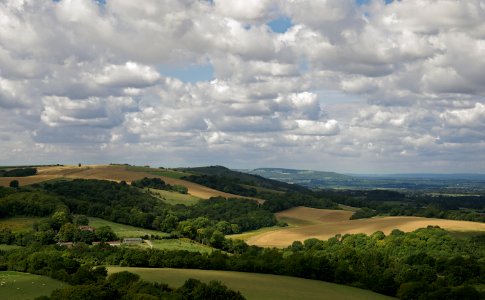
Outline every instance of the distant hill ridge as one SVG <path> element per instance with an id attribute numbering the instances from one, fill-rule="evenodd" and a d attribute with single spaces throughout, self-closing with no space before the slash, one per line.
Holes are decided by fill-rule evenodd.
<path id="1" fill-rule="evenodd" d="M 306 188 L 301 186 L 290 184 L 286 182 L 272 179 L 262 175 L 258 174 L 254 174 L 246 172 L 242 172 L 230 169 L 223 166 L 216 165 L 216 166 L 199 167 L 189 168 L 180 168 L 176 170 L 191 173 L 197 175 L 217 176 L 231 179 L 239 181 L 240 184 L 244 184 L 252 186 L 275 190 L 278 191 L 298 191 L 307 190 Z"/>
<path id="2" fill-rule="evenodd" d="M 257 168 L 257 169 L 246 171 L 250 174 L 261 176 L 267 178 L 292 184 L 297 184 L 311 188 L 316 186 L 325 185 L 329 183 L 334 184 L 338 184 L 342 182 L 351 182 L 356 179 L 352 176 L 341 174 L 334 172 L 319 171 L 295 169 L 277 168 Z"/>

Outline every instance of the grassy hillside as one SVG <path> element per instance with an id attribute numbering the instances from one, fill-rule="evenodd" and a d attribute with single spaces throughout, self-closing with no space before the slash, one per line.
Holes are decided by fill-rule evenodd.
<path id="1" fill-rule="evenodd" d="M 347 286 L 313 280 L 284 276 L 250 273 L 223 271 L 180 269 L 175 269 L 163 268 L 159 269 L 114 267 L 108 267 L 109 274 L 122 271 L 129 271 L 140 275 L 142 279 L 150 281 L 164 282 L 175 287 L 181 286 L 186 279 L 193 278 L 206 282 L 212 280 L 216 280 L 220 281 L 231 289 L 238 290 L 249 300 L 254 299 L 263 299 L 268 300 L 272 299 L 319 300 L 347 299 L 348 300 L 376 300 L 393 299 L 393 298 L 378 294 L 369 291 Z"/>
<path id="2" fill-rule="evenodd" d="M 164 202 L 173 205 L 179 204 L 188 205 L 193 205 L 199 202 L 201 199 L 197 197 L 193 196 L 189 194 L 182 194 L 177 192 L 162 190 L 154 189 L 150 189 L 150 190 L 155 196 L 159 198 Z"/>
<path id="3" fill-rule="evenodd" d="M 0 299 L 17 300 L 32 299 L 37 297 L 50 295 L 53 290 L 61 288 L 67 285 L 67 284 L 60 281 L 49 278 L 49 277 L 25 273 L 9 271 L 0 271 Z"/>
<path id="4" fill-rule="evenodd" d="M 186 238 L 181 238 L 179 239 L 175 239 L 153 240 L 151 241 L 153 249 L 166 250 L 183 250 L 193 252 L 208 253 L 213 252 L 214 248 L 196 242 Z"/>
<path id="5" fill-rule="evenodd" d="M 0 228 L 7 228 L 15 232 L 28 231 L 33 229 L 33 224 L 37 222 L 39 222 L 46 219 L 47 218 L 37 217 L 12 217 L 10 218 L 0 218 Z"/>
<path id="6" fill-rule="evenodd" d="M 121 238 L 130 237 L 138 237 L 146 235 L 168 236 L 168 234 L 163 232 L 154 230 L 146 229 L 118 223 L 112 222 L 99 218 L 89 217 L 89 225 L 95 227 L 95 228 L 103 226 L 110 226 L 113 231 L 115 232 L 117 236 Z"/>

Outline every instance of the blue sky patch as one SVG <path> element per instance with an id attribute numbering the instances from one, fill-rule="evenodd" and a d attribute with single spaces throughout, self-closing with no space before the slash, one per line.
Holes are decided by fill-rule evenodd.
<path id="1" fill-rule="evenodd" d="M 355 0 L 355 2 L 359 5 L 364 5 L 368 4 L 373 0 Z M 383 1 L 387 4 L 389 4 L 395 1 L 393 0 L 385 0 Z"/>
<path id="2" fill-rule="evenodd" d="M 287 17 L 281 17 L 279 18 L 278 18 L 268 22 L 267 24 L 271 29 L 273 32 L 280 33 L 285 33 L 289 28 L 293 26 L 293 24 L 291 18 Z"/>

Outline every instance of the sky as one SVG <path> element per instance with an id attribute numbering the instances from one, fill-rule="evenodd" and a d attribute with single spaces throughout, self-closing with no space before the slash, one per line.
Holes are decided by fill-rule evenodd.
<path id="1" fill-rule="evenodd" d="M 0 165 L 124 163 L 168 167 L 223 165 L 232 168 L 280 167 L 356 173 L 485 173 L 485 0 L 212 0 L 143 0 L 59 0 L 0 0 Z"/>

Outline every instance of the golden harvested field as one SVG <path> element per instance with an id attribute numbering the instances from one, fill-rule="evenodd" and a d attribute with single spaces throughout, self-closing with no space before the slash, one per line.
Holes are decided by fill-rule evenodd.
<path id="1" fill-rule="evenodd" d="M 432 225 L 437 226 L 452 231 L 459 231 L 463 232 L 470 231 L 481 231 L 485 232 L 485 224 L 476 222 L 448 220 L 416 217 L 378 217 L 367 219 L 349 220 L 352 212 L 308 208 L 302 207 L 298 207 L 282 212 L 276 214 L 278 219 L 287 220 L 294 220 L 293 227 L 282 228 L 278 230 L 267 232 L 252 236 L 247 239 L 247 244 L 269 247 L 285 247 L 289 245 L 294 241 L 303 241 L 310 238 L 316 238 L 325 240 L 339 234 L 356 234 L 358 233 L 371 234 L 377 231 L 381 231 L 388 235 L 394 229 L 398 229 L 407 232 Z M 308 222 L 303 225 L 297 225 L 303 223 L 302 221 Z"/>
<path id="2" fill-rule="evenodd" d="M 345 221 L 349 220 L 353 213 L 353 212 L 345 210 L 318 209 L 305 207 L 295 207 L 275 214 L 278 219 L 286 218 L 287 219 L 292 219 L 298 221 L 306 221 L 315 224 L 323 222 L 325 223 L 329 223 Z"/>
<path id="3" fill-rule="evenodd" d="M 58 166 L 38 167 L 38 174 L 33 176 L 25 177 L 10 177 L 0 178 L 0 185 L 4 186 L 8 186 L 11 180 L 18 179 L 21 186 L 59 178 L 65 178 L 100 179 L 116 181 L 125 181 L 129 183 L 134 180 L 141 179 L 144 177 L 157 177 L 172 185 L 182 185 L 188 187 L 188 193 L 196 197 L 204 199 L 219 196 L 230 198 L 241 197 L 231 194 L 222 192 L 197 184 L 179 179 L 163 176 L 159 176 L 143 172 L 133 171 L 126 170 L 126 166 L 114 165 L 90 165 L 81 167 L 75 166 Z"/>

